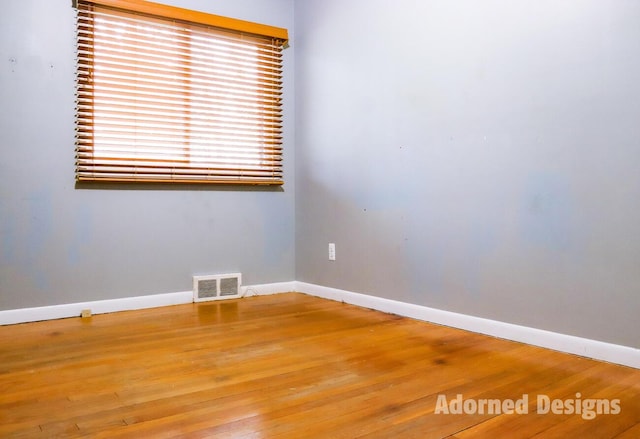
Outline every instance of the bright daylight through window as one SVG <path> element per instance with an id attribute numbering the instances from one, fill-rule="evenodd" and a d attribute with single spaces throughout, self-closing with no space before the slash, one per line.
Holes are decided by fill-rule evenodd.
<path id="1" fill-rule="evenodd" d="M 77 42 L 76 177 L 77 181 L 122 181 L 257 184 L 282 185 L 282 51 L 289 37 L 285 29 L 237 20 L 139 0 L 77 0 Z"/>

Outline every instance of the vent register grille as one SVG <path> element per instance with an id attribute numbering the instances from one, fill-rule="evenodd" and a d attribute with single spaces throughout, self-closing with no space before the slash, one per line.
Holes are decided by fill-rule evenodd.
<path id="1" fill-rule="evenodd" d="M 241 273 L 233 273 L 233 274 L 198 276 L 193 276 L 193 298 L 194 302 L 237 298 L 241 297 Z"/>

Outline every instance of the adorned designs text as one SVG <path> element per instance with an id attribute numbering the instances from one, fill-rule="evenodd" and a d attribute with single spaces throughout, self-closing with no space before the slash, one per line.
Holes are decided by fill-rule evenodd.
<path id="1" fill-rule="evenodd" d="M 581 393 L 576 393 L 575 398 L 563 399 L 553 399 L 546 395 L 541 394 L 536 396 L 535 413 L 540 414 L 569 415 L 578 415 L 587 420 L 595 419 L 599 415 L 618 415 L 621 411 L 620 399 L 605 399 L 583 398 Z M 524 394 L 521 399 L 514 400 L 510 399 L 464 399 L 462 394 L 458 394 L 454 399 L 448 400 L 446 396 L 441 394 L 437 398 L 435 414 L 488 414 L 492 415 L 503 414 L 526 414 L 530 412 L 529 395 Z"/>

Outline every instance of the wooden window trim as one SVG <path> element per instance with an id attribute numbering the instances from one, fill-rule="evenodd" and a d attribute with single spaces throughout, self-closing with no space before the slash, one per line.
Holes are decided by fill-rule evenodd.
<path id="1" fill-rule="evenodd" d="M 140 0 L 85 0 L 86 3 L 90 3 L 101 6 L 111 7 L 128 11 L 154 15 L 160 17 L 185 21 L 210 26 L 271 37 L 282 40 L 285 45 L 288 40 L 288 33 L 287 29 L 241 20 L 187 9 L 173 6 Z"/>

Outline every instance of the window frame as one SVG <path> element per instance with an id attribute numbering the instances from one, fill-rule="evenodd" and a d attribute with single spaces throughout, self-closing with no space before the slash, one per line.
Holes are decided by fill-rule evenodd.
<path id="1" fill-rule="evenodd" d="M 286 29 L 140 0 L 76 0 L 73 5 L 78 11 L 78 47 L 76 129 L 76 181 L 233 184 L 252 185 L 283 185 L 282 152 L 282 63 L 279 52 L 288 45 L 288 33 Z M 184 145 L 185 154 L 179 158 L 175 144 L 165 149 L 154 144 L 167 158 L 153 157 L 149 146 L 137 150 L 137 125 L 122 130 L 120 137 L 134 146 L 124 146 L 121 156 L 99 145 L 99 133 L 105 123 L 99 118 L 98 85 L 103 86 L 93 63 L 99 58 L 95 51 L 94 14 L 96 10 L 101 12 L 110 11 L 115 15 L 130 15 L 142 19 L 174 24 L 177 30 L 183 28 L 211 34 L 211 42 L 220 34 L 225 38 L 233 34 L 246 45 L 256 44 L 261 50 L 255 57 L 256 72 L 255 90 L 243 84 L 259 100 L 248 110 L 228 110 L 230 104 L 224 103 L 226 110 L 215 110 L 219 120 L 209 119 L 214 110 L 202 103 L 223 89 L 229 97 L 236 90 L 231 82 L 223 83 L 225 87 L 213 86 L 210 78 L 189 90 L 183 99 L 184 113 L 179 113 L 186 122 L 179 124 L 178 118 L 167 120 L 167 125 L 182 126 L 174 132 L 189 131 L 194 122 L 193 112 L 198 112 L 200 132 L 197 148 L 189 133 L 174 143 Z M 188 39 L 189 43 L 184 50 L 186 67 L 195 60 L 193 41 Z M 122 109 L 110 111 L 122 120 L 124 115 L 131 115 L 130 107 L 121 105 Z M 186 72 L 173 81 L 190 83 L 190 67 L 180 68 Z M 90 38 L 86 36 L 87 18 L 90 14 L 92 18 Z M 128 90 L 142 88 L 126 84 L 119 90 L 128 95 Z M 164 114 L 178 115 L 174 109 L 181 106 L 179 98 L 176 105 L 170 104 L 173 112 Z M 265 53 L 269 53 L 268 77 L 265 73 Z M 156 134 L 159 144 L 172 137 Z M 91 53 L 81 52 L 80 48 L 86 49 L 90 39 Z M 148 76 L 149 69 L 147 64 L 141 76 Z M 220 70 L 227 64 L 211 64 Z M 226 102 L 243 100 L 240 98 L 226 98 Z M 127 129 L 136 131 L 130 140 Z M 147 77 L 145 85 L 152 84 Z M 135 102 L 142 100 L 136 96 Z"/>

